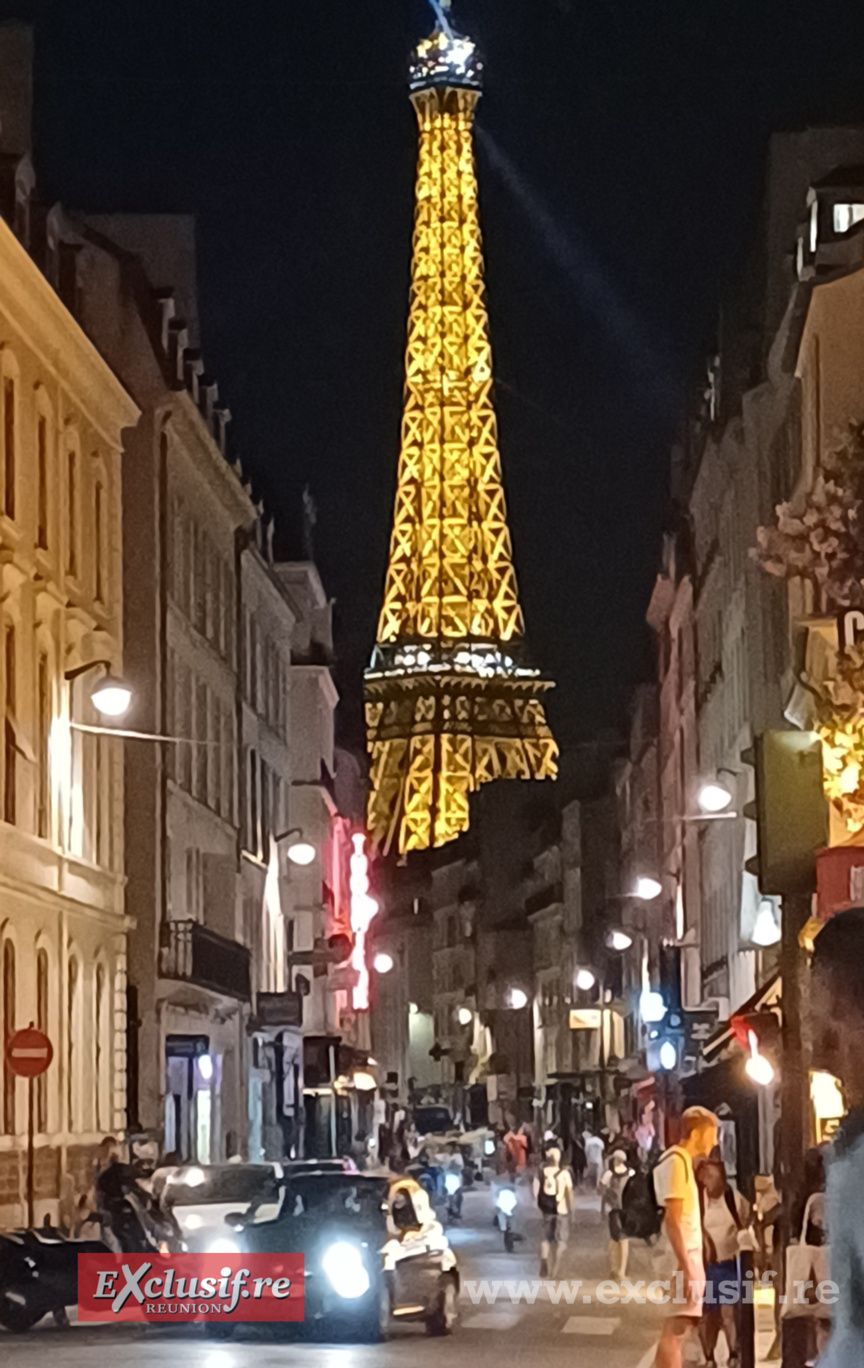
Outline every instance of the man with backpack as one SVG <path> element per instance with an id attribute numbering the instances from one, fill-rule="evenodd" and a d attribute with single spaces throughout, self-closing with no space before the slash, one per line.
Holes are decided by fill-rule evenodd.
<path id="1" fill-rule="evenodd" d="M 573 1186 L 570 1171 L 561 1164 L 561 1150 L 556 1140 L 546 1145 L 543 1163 L 533 1186 L 542 1221 L 542 1233 L 540 1251 L 540 1278 L 555 1277 L 568 1238 L 570 1214 L 573 1208 Z"/>
<path id="2" fill-rule="evenodd" d="M 693 1163 L 709 1156 L 717 1143 L 719 1122 L 714 1114 L 702 1107 L 690 1107 L 681 1115 L 682 1139 L 662 1155 L 651 1175 L 657 1206 L 663 1208 L 663 1230 L 673 1253 L 675 1266 L 671 1284 L 670 1314 L 666 1320 L 656 1351 L 655 1368 L 682 1368 L 682 1345 L 687 1332 L 700 1323 L 705 1292 L 705 1274 L 703 1256 L 703 1236 L 699 1194 Z"/>

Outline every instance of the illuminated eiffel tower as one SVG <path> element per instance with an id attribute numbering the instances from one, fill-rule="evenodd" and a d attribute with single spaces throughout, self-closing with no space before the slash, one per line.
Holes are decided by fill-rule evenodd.
<path id="1" fill-rule="evenodd" d="M 376 645 L 365 678 L 367 741 L 370 757 L 369 830 L 379 848 L 403 852 L 444 845 L 469 827 L 469 796 L 480 784 L 500 778 L 542 779 L 556 776 L 557 747 L 546 721 L 541 695 L 550 686 L 523 662 L 523 621 L 512 558 L 498 447 L 472 133 L 483 70 L 472 42 L 454 33 L 444 13 L 434 35 L 419 44 L 410 67 L 410 88 L 420 136 L 402 436 L 390 555 Z"/>

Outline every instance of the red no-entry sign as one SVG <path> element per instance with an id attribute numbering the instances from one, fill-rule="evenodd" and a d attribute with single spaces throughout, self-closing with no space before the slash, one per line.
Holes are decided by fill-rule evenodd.
<path id="1" fill-rule="evenodd" d="M 36 1078 L 48 1069 L 53 1057 L 53 1047 L 47 1035 L 37 1028 L 31 1026 L 15 1032 L 8 1040 L 5 1052 L 6 1059 L 13 1073 L 26 1078 Z"/>

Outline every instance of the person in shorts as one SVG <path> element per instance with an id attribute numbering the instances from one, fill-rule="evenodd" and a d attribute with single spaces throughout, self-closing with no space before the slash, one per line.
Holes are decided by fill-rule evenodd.
<path id="1" fill-rule="evenodd" d="M 568 1240 L 570 1215 L 573 1208 L 573 1186 L 570 1171 L 561 1164 L 562 1152 L 557 1142 L 546 1146 L 544 1160 L 534 1184 L 534 1190 L 541 1216 L 542 1228 L 540 1251 L 540 1278 L 554 1277 Z"/>
<path id="2" fill-rule="evenodd" d="M 703 1235 L 699 1195 L 694 1168 L 696 1162 L 709 1156 L 717 1143 L 718 1121 L 714 1114 L 702 1107 L 690 1107 L 682 1114 L 682 1140 L 664 1153 L 653 1171 L 654 1190 L 657 1203 L 664 1211 L 663 1230 L 674 1257 L 674 1272 L 670 1286 L 669 1312 L 656 1351 L 655 1368 L 682 1368 L 682 1348 L 684 1339 L 689 1330 L 697 1326 L 701 1317 L 705 1291 L 705 1275 L 703 1259 Z"/>
<path id="3" fill-rule="evenodd" d="M 627 1155 L 624 1150 L 618 1149 L 612 1152 L 609 1167 L 600 1180 L 601 1200 L 601 1215 L 607 1213 L 609 1230 L 609 1258 L 610 1272 L 613 1279 L 620 1281 L 626 1277 L 629 1249 L 629 1240 L 623 1231 L 621 1217 L 624 1187 L 635 1172 L 629 1165 Z"/>
<path id="4" fill-rule="evenodd" d="M 729 1184 L 723 1162 L 718 1159 L 707 1159 L 699 1166 L 697 1178 L 701 1193 L 702 1218 L 706 1269 L 706 1297 L 700 1329 L 700 1338 L 707 1367 L 715 1365 L 715 1353 L 721 1327 L 725 1334 L 730 1368 L 738 1364 L 738 1310 L 741 1299 L 740 1267 L 738 1258 L 740 1233 L 749 1225 L 750 1211 L 747 1200 Z"/>

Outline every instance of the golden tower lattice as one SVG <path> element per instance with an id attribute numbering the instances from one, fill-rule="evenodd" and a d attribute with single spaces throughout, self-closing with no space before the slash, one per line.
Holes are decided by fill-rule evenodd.
<path id="1" fill-rule="evenodd" d="M 456 838 L 469 824 L 468 796 L 481 784 L 498 778 L 554 778 L 557 748 L 545 718 L 541 695 L 550 685 L 522 662 L 523 621 L 517 593 L 498 448 L 472 134 L 482 72 L 473 43 L 446 29 L 418 45 L 410 70 L 411 97 L 419 122 L 419 152 L 402 434 L 390 555 L 375 650 L 365 677 L 367 740 L 370 757 L 369 829 L 378 846 L 403 852 L 442 845 Z"/>

